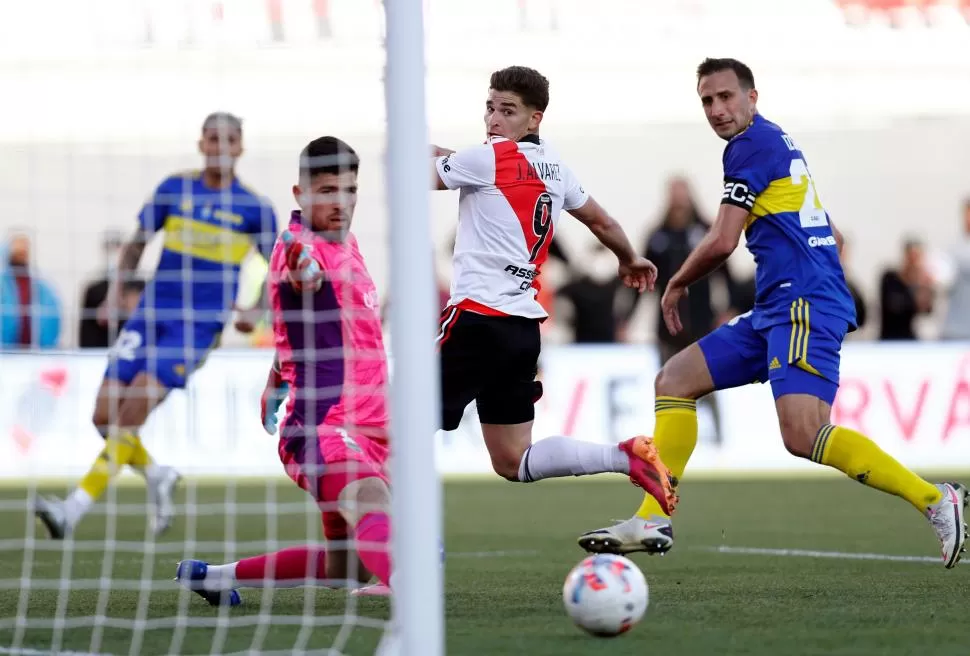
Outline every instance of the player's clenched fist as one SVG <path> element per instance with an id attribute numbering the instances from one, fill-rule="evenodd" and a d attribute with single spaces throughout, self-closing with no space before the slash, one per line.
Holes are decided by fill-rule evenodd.
<path id="1" fill-rule="evenodd" d="M 626 286 L 637 290 L 641 292 L 646 291 L 653 291 L 657 276 L 657 267 L 649 260 L 643 257 L 637 257 L 632 262 L 620 264 L 618 272 L 620 278 Z"/>
<path id="2" fill-rule="evenodd" d="M 289 280 L 296 291 L 301 292 L 307 290 L 315 292 L 319 290 L 323 281 L 324 275 L 321 264 L 312 256 L 312 247 L 297 239 L 290 230 L 286 230 L 280 235 L 285 248 L 286 264 L 289 274 Z"/>
<path id="3" fill-rule="evenodd" d="M 274 363 L 269 374 L 266 385 L 261 398 L 261 418 L 264 429 L 271 435 L 275 435 L 278 425 L 277 413 L 280 407 L 287 397 L 289 392 L 289 387 Z"/>

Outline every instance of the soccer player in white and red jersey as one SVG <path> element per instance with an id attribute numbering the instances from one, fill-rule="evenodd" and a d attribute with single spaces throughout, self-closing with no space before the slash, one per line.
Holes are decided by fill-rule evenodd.
<path id="1" fill-rule="evenodd" d="M 301 210 L 293 211 L 288 228 L 274 247 L 270 262 L 270 295 L 277 353 L 262 400 L 263 427 L 271 434 L 276 434 L 276 412 L 285 398 L 290 399 L 280 431 L 279 454 L 287 474 L 316 500 L 322 511 L 324 534 L 331 548 L 296 547 L 219 566 L 191 559 L 180 563 L 176 579 L 214 605 L 241 603 L 236 587 L 290 587 L 309 584 L 332 585 L 353 578 L 365 583 L 375 575 L 380 582 L 370 594 L 387 594 L 390 574 L 389 517 L 390 497 L 386 465 L 388 454 L 387 358 L 383 342 L 377 293 L 354 236 L 349 232 L 357 199 L 358 156 L 350 146 L 335 137 L 322 137 L 309 143 L 301 154 L 300 177 L 292 192 Z M 350 552 L 338 546 L 352 536 L 357 562 L 352 562 Z"/>
<path id="2" fill-rule="evenodd" d="M 484 438 L 495 472 L 511 481 L 531 482 L 546 478 L 613 472 L 626 474 L 671 511 L 677 502 L 669 474 L 650 438 L 640 435 L 618 445 L 596 444 L 558 435 L 532 443 L 534 404 L 542 395 L 541 383 L 535 380 L 540 350 L 540 323 L 548 315 L 536 299 L 541 271 L 562 209 L 580 221 L 619 259 L 619 276 L 627 286 L 640 290 L 653 289 L 657 267 L 637 254 L 619 224 L 588 194 L 548 142 L 539 137 L 539 127 L 549 101 L 549 80 L 533 69 L 515 66 L 492 73 L 484 117 L 487 142 L 457 152 L 433 146 L 433 186 L 439 190 L 461 189 L 451 297 L 443 313 L 437 340 L 441 359 L 442 429 L 456 430 L 468 403 L 476 401 Z"/>

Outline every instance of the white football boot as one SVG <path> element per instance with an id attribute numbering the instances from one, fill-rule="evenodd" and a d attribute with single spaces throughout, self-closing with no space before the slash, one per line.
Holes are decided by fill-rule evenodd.
<path id="1" fill-rule="evenodd" d="M 148 498 L 153 514 L 150 519 L 150 525 L 154 536 L 159 537 L 170 528 L 175 515 L 174 493 L 182 476 L 174 468 L 167 466 L 159 466 L 152 476 L 146 479 Z"/>
<path id="2" fill-rule="evenodd" d="M 579 546 L 589 553 L 605 553 L 622 555 L 634 552 L 645 552 L 651 554 L 664 554 L 672 548 L 674 541 L 672 523 L 669 517 L 654 516 L 648 519 L 635 517 L 607 528 L 598 529 L 581 535 L 578 539 Z"/>
<path id="3" fill-rule="evenodd" d="M 34 508 L 34 512 L 36 516 L 45 526 L 51 539 L 59 540 L 63 539 L 70 529 L 64 507 L 64 501 L 53 497 L 42 497 L 38 496 L 35 501 Z"/>
<path id="4" fill-rule="evenodd" d="M 927 509 L 926 514 L 941 544 L 941 551 L 943 563 L 946 568 L 952 568 L 959 562 L 965 550 L 965 545 L 968 535 L 964 515 L 965 509 L 968 503 L 968 489 L 962 485 L 954 483 L 944 483 L 935 485 L 942 492 L 943 496 L 941 500 Z"/>

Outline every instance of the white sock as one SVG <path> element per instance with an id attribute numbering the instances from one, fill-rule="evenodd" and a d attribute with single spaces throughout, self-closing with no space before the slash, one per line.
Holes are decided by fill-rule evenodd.
<path id="1" fill-rule="evenodd" d="M 520 463 L 518 478 L 520 482 L 532 482 L 548 478 L 589 475 L 609 472 L 629 474 L 629 457 L 615 445 L 608 445 L 591 443 L 563 436 L 552 436 L 535 443 L 527 449 Z"/>
<path id="2" fill-rule="evenodd" d="M 230 590 L 240 586 L 236 580 L 235 573 L 237 562 L 221 565 L 208 565 L 206 576 L 202 581 L 203 589 L 210 592 L 216 592 Z"/>
<path id="3" fill-rule="evenodd" d="M 68 497 L 64 502 L 63 507 L 67 524 L 73 528 L 88 511 L 94 503 L 94 499 L 86 492 L 80 488 L 76 488 Z"/>
<path id="4" fill-rule="evenodd" d="M 152 462 L 144 467 L 137 467 L 133 465 L 129 466 L 143 477 L 147 481 L 151 481 L 157 478 L 162 468 L 156 463 Z"/>

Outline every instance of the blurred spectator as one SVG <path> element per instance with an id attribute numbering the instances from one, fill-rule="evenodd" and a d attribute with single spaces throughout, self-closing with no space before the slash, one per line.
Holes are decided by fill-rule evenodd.
<path id="1" fill-rule="evenodd" d="M 914 322 L 917 315 L 932 312 L 934 296 L 933 282 L 925 266 L 923 245 L 915 240 L 909 240 L 904 243 L 903 252 L 903 262 L 899 270 L 887 270 L 882 277 L 880 289 L 881 321 L 880 340 L 911 340 L 916 339 Z"/>
<path id="2" fill-rule="evenodd" d="M 556 297 L 570 304 L 572 312 L 558 313 L 560 321 L 571 325 L 574 343 L 612 343 L 618 340 L 619 330 L 619 319 L 617 308 L 619 293 L 624 287 L 618 278 L 616 257 L 604 246 L 597 241 L 583 259 L 584 269 L 571 268 L 571 279 L 556 292 Z"/>
<path id="3" fill-rule="evenodd" d="M 849 270 L 848 266 L 850 251 L 850 245 L 848 239 L 844 237 L 844 241 L 842 249 L 840 253 L 840 258 L 848 288 L 854 302 L 856 313 L 857 325 L 859 329 L 863 328 L 867 320 L 867 307 L 864 299 Z"/>
<path id="4" fill-rule="evenodd" d="M 947 312 L 940 334 L 942 339 L 955 340 L 970 340 L 970 197 L 964 201 L 963 213 L 964 233 L 962 239 L 952 247 L 950 254 L 952 273 L 952 280 L 949 287 L 948 305 Z"/>
<path id="5" fill-rule="evenodd" d="M 123 319 L 115 325 L 102 324 L 97 321 L 97 309 L 105 300 L 109 287 L 109 280 L 116 268 L 122 241 L 121 233 L 117 231 L 106 231 L 102 238 L 102 269 L 94 280 L 83 289 L 79 329 L 79 348 L 106 348 L 112 344 Z"/>
<path id="6" fill-rule="evenodd" d="M 329 0 L 313 0 L 313 6 L 316 24 L 317 37 L 322 40 L 331 38 L 333 34 L 331 20 L 331 15 L 330 11 Z"/>
<path id="7" fill-rule="evenodd" d="M 709 333 L 717 324 L 716 318 L 721 314 L 712 303 L 711 280 L 722 280 L 729 295 L 736 289 L 727 266 L 722 266 L 711 276 L 692 285 L 689 294 L 681 300 L 680 311 L 684 329 L 678 336 L 671 336 L 664 322 L 659 306 L 663 291 L 671 278 L 682 265 L 692 250 L 698 245 L 710 228 L 710 224 L 699 213 L 686 180 L 677 176 L 669 181 L 667 205 L 659 226 L 648 235 L 644 251 L 645 256 L 656 264 L 658 271 L 655 299 L 657 307 L 657 337 L 660 349 L 662 363 L 687 346 Z M 633 300 L 626 319 L 631 318 L 642 295 L 632 292 Z"/>
<path id="8" fill-rule="evenodd" d="M 274 42 L 279 43 L 283 42 L 285 38 L 283 23 L 283 0 L 266 0 L 266 6 L 270 27 L 271 38 Z"/>
<path id="9" fill-rule="evenodd" d="M 52 286 L 35 273 L 31 265 L 30 240 L 25 233 L 14 234 L 4 248 L 0 250 L 0 348 L 52 348 L 57 346 L 60 330 L 60 304 Z"/>
<path id="10" fill-rule="evenodd" d="M 530 16 L 534 18 L 536 14 L 547 14 L 548 23 L 547 24 L 549 30 L 554 32 L 558 31 L 558 11 L 556 5 L 559 0 L 518 0 L 519 26 L 520 31 L 529 31 L 533 24 Z"/>
<path id="11" fill-rule="evenodd" d="M 657 309 L 657 337 L 661 366 L 680 351 L 709 333 L 726 317 L 738 313 L 732 308 L 715 309 L 712 299 L 712 280 L 722 282 L 728 297 L 735 291 L 735 285 L 726 265 L 720 267 L 710 276 L 692 285 L 689 294 L 680 301 L 680 314 L 684 330 L 676 336 L 672 336 L 667 328 L 660 310 L 660 301 L 664 290 L 672 277 L 710 229 L 710 223 L 701 216 L 694 200 L 687 179 L 675 177 L 668 182 L 667 203 L 660 225 L 647 236 L 644 255 L 656 264 L 658 271 L 655 298 Z M 709 407 L 713 418 L 715 443 L 721 442 L 721 428 L 716 394 L 709 394 L 700 403 Z M 632 317 L 642 295 L 631 290 L 632 300 L 625 322 Z M 626 333 L 625 326 L 620 332 Z"/>

